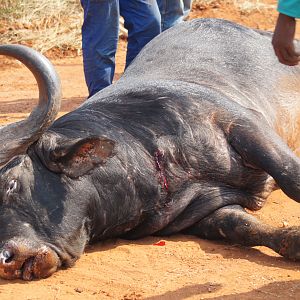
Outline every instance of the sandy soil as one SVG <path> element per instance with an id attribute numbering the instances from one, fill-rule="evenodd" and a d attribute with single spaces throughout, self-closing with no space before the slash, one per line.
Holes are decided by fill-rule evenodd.
<path id="1" fill-rule="evenodd" d="M 189 236 L 177 235 L 164 240 L 165 246 L 154 245 L 161 240 L 155 236 L 132 242 L 117 239 L 107 241 L 88 247 L 85 253 L 73 268 L 59 271 L 50 278 L 34 282 L 10 281 L 0 280 L 0 299 L 118 299 L 143 299 L 152 300 L 165 299 L 300 299 L 300 265 L 286 260 L 265 247 L 248 248 L 217 242 L 208 241 Z M 24 118 L 31 110 L 37 99 L 37 88 L 32 75 L 20 65 L 13 63 L 5 64 L 1 63 L 0 90 L 0 123 L 7 123 Z M 81 57 L 53 60 L 62 81 L 63 97 L 62 114 L 77 107 L 85 98 L 87 94 L 82 68 Z M 276 13 L 274 9 L 267 11 L 255 11 L 250 14 L 238 12 L 233 8 L 216 2 L 208 7 L 200 7 L 192 12 L 191 17 L 219 17 L 233 20 L 256 28 L 273 30 Z M 278 227 L 283 226 L 300 225 L 300 206 L 279 191 L 272 194 L 266 206 L 256 214 L 259 219 Z M 116 79 L 121 75 L 124 66 L 125 42 L 120 42 Z"/>

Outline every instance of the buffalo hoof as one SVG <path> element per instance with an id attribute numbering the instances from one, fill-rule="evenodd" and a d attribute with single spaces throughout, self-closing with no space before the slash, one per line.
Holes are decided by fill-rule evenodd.
<path id="1" fill-rule="evenodd" d="M 281 237 L 280 247 L 278 253 L 284 257 L 296 261 L 296 260 L 300 260 L 300 227 L 293 227 L 285 229 L 280 233 Z"/>
<path id="2" fill-rule="evenodd" d="M 14 242 L 9 242 L 4 245 L 2 252 L 0 254 L 0 277 L 4 279 L 15 279 L 32 280 L 35 278 L 44 278 L 49 276 L 55 272 L 60 264 L 59 257 L 53 250 L 46 246 L 42 246 L 36 250 L 32 250 L 32 249 Z"/>

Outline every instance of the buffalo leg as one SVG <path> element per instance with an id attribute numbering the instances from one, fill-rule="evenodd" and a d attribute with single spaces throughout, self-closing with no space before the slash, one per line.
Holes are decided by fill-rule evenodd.
<path id="1" fill-rule="evenodd" d="M 222 239 L 230 242 L 246 246 L 266 246 L 285 257 L 294 260 L 300 260 L 300 227 L 280 228 L 275 228 L 261 222 L 256 218 L 248 213 L 239 205 L 233 205 L 225 207 L 219 209 L 187 230 L 186 233 L 196 235 L 208 239 L 213 239 L 218 240 Z"/>
<path id="2" fill-rule="evenodd" d="M 166 236 L 178 233 L 196 224 L 201 220 L 221 208 L 233 205 L 238 205 L 253 210 L 258 210 L 263 206 L 266 199 L 262 197 L 258 197 L 253 194 L 241 189 L 237 189 L 223 185 L 207 182 L 201 182 L 197 196 L 193 198 L 185 209 L 172 220 L 162 229 L 155 233 L 155 235 L 166 235 Z"/>
<path id="3" fill-rule="evenodd" d="M 230 144 L 240 155 L 248 165 L 257 168 L 262 169 L 273 177 L 280 188 L 291 198 L 300 203 L 300 158 L 295 155 L 292 151 L 276 132 L 271 127 L 267 127 L 266 124 L 262 123 L 257 119 L 251 120 L 238 119 L 233 122 L 228 122 L 227 127 L 223 123 L 223 128 Z"/>

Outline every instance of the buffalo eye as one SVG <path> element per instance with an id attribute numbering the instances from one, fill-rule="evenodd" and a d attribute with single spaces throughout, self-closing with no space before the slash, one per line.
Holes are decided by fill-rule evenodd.
<path id="1" fill-rule="evenodd" d="M 7 190 L 7 194 L 11 194 L 12 192 L 16 191 L 17 187 L 18 183 L 17 185 L 17 181 L 16 179 L 12 179 L 8 184 Z"/>

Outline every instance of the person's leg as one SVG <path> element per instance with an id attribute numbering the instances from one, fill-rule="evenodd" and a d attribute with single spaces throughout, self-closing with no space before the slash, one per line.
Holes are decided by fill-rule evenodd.
<path id="1" fill-rule="evenodd" d="M 144 46 L 153 38 L 161 32 L 161 22 L 160 13 L 157 4 L 156 0 L 120 0 L 120 13 L 124 19 L 124 25 L 128 32 L 128 41 L 126 63 L 126 68 L 128 66 Z"/>
<path id="2" fill-rule="evenodd" d="M 187 17 L 189 13 L 191 8 L 192 0 L 157 0 L 157 1 L 161 15 L 161 21 L 162 31 L 163 31 L 181 22 Z"/>
<path id="3" fill-rule="evenodd" d="M 119 25 L 119 0 L 81 0 L 81 3 L 84 10 L 84 22 L 82 28 L 82 42 L 83 60 L 85 77 L 89 92 L 89 97 L 112 83 L 115 67 L 115 55 L 118 41 Z"/>

